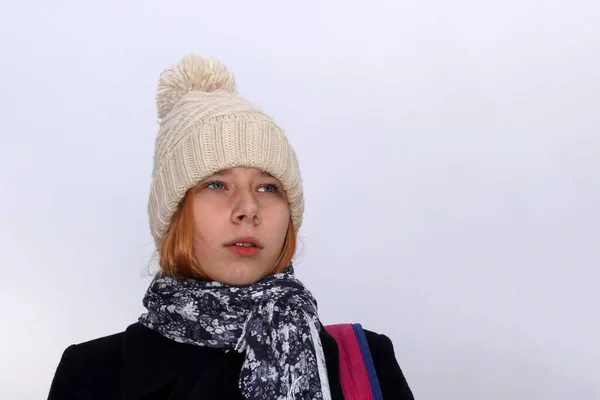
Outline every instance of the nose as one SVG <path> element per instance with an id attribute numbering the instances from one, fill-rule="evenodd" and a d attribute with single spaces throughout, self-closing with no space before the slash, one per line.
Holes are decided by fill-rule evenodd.
<path id="1" fill-rule="evenodd" d="M 235 224 L 250 223 L 254 225 L 260 224 L 261 220 L 260 209 L 257 201 L 251 193 L 240 193 L 237 197 L 232 213 L 232 220 Z"/>

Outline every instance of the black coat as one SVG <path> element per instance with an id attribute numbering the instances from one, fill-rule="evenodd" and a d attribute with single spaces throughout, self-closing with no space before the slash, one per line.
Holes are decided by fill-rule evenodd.
<path id="1" fill-rule="evenodd" d="M 224 350 L 177 343 L 136 322 L 123 332 L 69 347 L 65 351 L 59 364 L 50 389 L 49 400 L 81 399 L 90 400 L 142 400 L 225 399 L 230 400 L 243 399 L 238 386 L 238 378 L 244 356 L 236 351 L 224 352 Z M 392 343 L 387 336 L 365 331 L 384 398 L 397 400 L 414 399 L 395 357 Z M 321 335 L 333 400 L 343 399 L 339 380 L 338 353 L 337 343 L 333 337 L 325 332 Z"/>

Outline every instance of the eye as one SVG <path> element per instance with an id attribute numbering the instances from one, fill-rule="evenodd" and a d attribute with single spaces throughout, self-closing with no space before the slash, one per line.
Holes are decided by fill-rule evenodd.
<path id="1" fill-rule="evenodd" d="M 220 189 L 224 188 L 224 183 L 221 181 L 210 181 L 203 186 L 210 189 Z"/>
<path id="2" fill-rule="evenodd" d="M 268 184 L 261 186 L 261 188 L 259 190 L 263 188 L 267 188 L 268 190 L 265 192 L 270 193 L 277 193 L 280 189 L 278 185 L 274 184 Z"/>

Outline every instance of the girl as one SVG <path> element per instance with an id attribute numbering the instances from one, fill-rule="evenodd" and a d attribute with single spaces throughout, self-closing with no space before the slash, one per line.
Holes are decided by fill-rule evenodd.
<path id="1" fill-rule="evenodd" d="M 279 399 L 340 399 L 353 397 L 342 378 L 345 366 L 336 338 L 320 323 L 315 298 L 294 275 L 292 261 L 296 245 L 296 233 L 301 226 L 304 206 L 301 176 L 295 153 L 283 132 L 267 115 L 238 96 L 233 75 L 219 62 L 191 54 L 161 74 L 157 94 L 159 125 L 148 208 L 151 232 L 158 250 L 160 270 L 151 283 L 142 301 L 148 311 L 123 332 L 72 346 L 65 350 L 50 388 L 49 399 L 127 399 L 239 399 L 256 400 Z M 363 335 L 374 370 L 369 372 L 384 399 L 413 399 L 411 392 L 395 358 L 392 343 L 387 336 L 365 331 Z"/>

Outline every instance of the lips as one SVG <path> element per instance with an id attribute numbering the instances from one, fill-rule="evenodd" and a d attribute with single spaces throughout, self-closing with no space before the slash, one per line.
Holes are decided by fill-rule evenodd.
<path id="1" fill-rule="evenodd" d="M 252 257 L 257 255 L 260 251 L 261 250 L 257 247 L 251 246 L 243 246 L 231 245 L 233 246 L 229 246 L 226 248 L 230 249 L 239 256 L 246 257 Z"/>
<path id="2" fill-rule="evenodd" d="M 226 244 L 224 245 L 227 246 L 234 246 L 238 243 L 252 244 L 253 245 L 257 248 L 262 248 L 262 246 L 258 239 L 252 236 L 241 236 L 232 240 Z"/>

